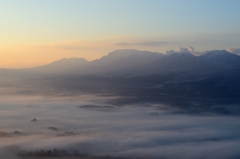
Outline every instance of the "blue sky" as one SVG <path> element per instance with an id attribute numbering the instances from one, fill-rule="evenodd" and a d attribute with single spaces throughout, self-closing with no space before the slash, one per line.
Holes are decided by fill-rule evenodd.
<path id="1" fill-rule="evenodd" d="M 20 54 L 25 57 L 38 56 L 45 56 L 48 61 L 59 58 L 60 56 L 67 57 L 75 56 L 80 57 L 85 57 L 91 60 L 99 57 L 115 49 L 124 48 L 131 48 L 162 52 L 180 47 L 192 46 L 199 51 L 216 49 L 239 48 L 240 38 L 240 23 L 239 19 L 240 15 L 240 0 L 20 0 L 0 0 L 0 18 L 1 22 L 0 29 L 0 54 L 11 62 L 11 58 L 6 55 L 10 53 L 13 58 L 15 54 Z M 72 51 L 61 49 L 62 48 L 74 48 Z M 156 45 L 141 45 L 150 42 Z M 14 62 L 21 62 L 22 60 L 16 58 Z M 117 45 L 124 43 L 129 45 Z M 78 46 L 78 41 L 82 44 Z M 40 60 L 38 63 L 45 62 Z M 61 54 L 57 54 L 60 50 Z"/>

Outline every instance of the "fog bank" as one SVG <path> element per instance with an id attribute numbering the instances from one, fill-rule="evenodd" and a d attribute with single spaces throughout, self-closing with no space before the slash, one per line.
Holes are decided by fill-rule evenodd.
<path id="1" fill-rule="evenodd" d="M 167 109 L 167 106 L 157 104 L 146 107 L 139 105 L 127 105 L 122 107 L 118 107 L 113 105 L 107 105 L 100 102 L 101 97 L 82 96 L 71 98 L 49 98 L 37 96 L 31 97 L 15 97 L 0 97 L 0 110 L 0 137 L 1 141 L 0 146 L 0 156 L 7 158 L 18 159 L 22 156 L 16 155 L 20 152 L 28 153 L 38 151 L 61 150 L 72 154 L 77 151 L 80 154 L 87 154 L 91 156 L 104 156 L 130 158 L 167 158 L 171 159 L 180 158 L 216 158 L 220 159 L 240 157 L 239 147 L 240 145 L 240 121 L 238 116 L 218 116 L 214 115 L 210 116 L 197 116 L 172 113 L 172 109 Z"/>

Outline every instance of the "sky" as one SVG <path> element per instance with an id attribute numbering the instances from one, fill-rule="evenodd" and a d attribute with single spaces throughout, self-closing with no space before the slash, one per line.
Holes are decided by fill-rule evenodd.
<path id="1" fill-rule="evenodd" d="M 164 53 L 168 50 L 176 50 L 180 47 L 193 47 L 198 51 L 221 49 L 236 49 L 240 48 L 240 23 L 239 19 L 240 11 L 240 0 L 234 0 L 149 0 L 51 0 L 0 0 L 0 67 L 9 68 L 15 68 L 30 67 L 45 64 L 62 58 L 83 57 L 90 61 L 101 57 L 116 49 L 133 49 L 155 51 Z"/>

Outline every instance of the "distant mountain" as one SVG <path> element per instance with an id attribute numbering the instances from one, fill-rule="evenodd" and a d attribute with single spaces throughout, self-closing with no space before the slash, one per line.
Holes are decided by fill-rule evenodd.
<path id="1" fill-rule="evenodd" d="M 24 76 L 34 74 L 34 75 L 41 74 L 69 74 L 88 75 L 113 76 L 139 76 L 154 75 L 158 74 L 161 75 L 178 74 L 177 78 L 173 81 L 178 81 L 180 82 L 190 80 L 190 81 L 195 80 L 206 78 L 214 74 L 228 73 L 233 72 L 239 71 L 240 67 L 240 56 L 230 53 L 225 50 L 216 50 L 210 51 L 200 56 L 195 56 L 188 52 L 184 53 L 163 54 L 161 53 L 145 51 L 141 51 L 132 49 L 125 49 L 121 50 L 116 50 L 101 58 L 93 61 L 89 62 L 83 58 L 72 58 L 68 59 L 66 58 L 55 61 L 49 64 L 37 67 L 24 69 L 14 70 L 0 70 L 0 74 L 16 74 Z"/>
<path id="2" fill-rule="evenodd" d="M 204 59 L 206 61 L 216 64 L 233 65 L 237 64 L 238 66 L 240 63 L 240 56 L 231 53 L 226 51 L 227 50 L 213 50 L 211 51 L 210 51 L 200 56 L 200 58 Z"/>
<path id="3" fill-rule="evenodd" d="M 240 103 L 240 56 L 232 54 L 224 50 L 216 50 L 210 51 L 200 56 L 195 56 L 188 52 L 182 53 L 163 54 L 154 52 L 134 50 L 116 50 L 101 58 L 90 62 L 82 58 L 62 59 L 43 66 L 25 69 L 0 69 L 0 85 L 14 87 L 10 90 L 16 91 L 15 86 L 20 86 L 18 91 L 21 93 L 31 94 L 35 92 L 43 94 L 72 95 L 80 94 L 84 92 L 92 94 L 113 95 L 124 97 L 122 103 L 134 101 L 135 102 L 141 102 L 154 101 L 181 106 L 185 108 L 191 108 L 192 103 L 203 103 L 198 106 L 193 108 L 215 111 L 214 104 L 218 103 L 223 104 L 236 103 Z"/>
<path id="4" fill-rule="evenodd" d="M 108 75 L 120 75 L 128 73 L 130 71 L 124 71 L 127 70 L 134 70 L 139 67 L 145 65 L 150 64 L 164 56 L 165 55 L 160 53 L 154 52 L 145 51 L 133 50 L 134 49 L 129 50 L 125 49 L 127 50 L 116 50 L 101 58 L 90 62 L 88 66 L 84 68 L 80 69 L 78 69 L 79 74 L 87 74 Z"/>
<path id="5" fill-rule="evenodd" d="M 214 50 L 206 53 L 200 56 L 192 58 L 192 59 L 186 57 L 183 59 L 178 58 L 178 62 L 174 62 L 180 65 L 175 67 L 175 74 L 176 73 L 180 73 L 171 81 L 174 82 L 185 82 L 198 81 L 216 76 L 232 76 L 232 74 L 238 73 L 240 69 L 239 67 L 240 65 L 240 56 L 230 53 L 225 50 Z M 167 69 L 166 73 L 171 73 L 171 71 Z M 183 55 L 182 58 L 184 57 Z"/>
<path id="6" fill-rule="evenodd" d="M 161 74 L 169 74 L 189 71 L 199 66 L 200 64 L 200 60 L 195 56 L 189 53 L 175 53 L 173 54 L 165 55 L 161 58 L 148 65 L 146 65 L 139 69 L 137 73 L 139 75 Z"/>
<path id="7" fill-rule="evenodd" d="M 192 79 L 196 76 L 196 79 L 201 79 L 207 77 L 212 74 L 225 71 L 231 69 L 238 69 L 237 65 L 240 66 L 240 56 L 230 53 L 225 50 L 216 50 L 210 51 L 200 56 L 195 56 L 188 52 L 184 53 L 163 54 L 155 52 L 143 51 L 136 50 L 132 49 L 123 49 L 121 50 L 116 50 L 101 58 L 93 61 L 89 62 L 82 58 L 62 59 L 46 65 L 38 67 L 27 69 L 28 71 L 32 71 L 42 73 L 62 73 L 69 74 L 90 75 L 113 76 L 117 76 L 121 75 L 128 76 L 143 76 L 157 74 L 180 74 L 181 79 Z"/>
<path id="8" fill-rule="evenodd" d="M 26 69 L 22 69 L 22 70 L 27 71 L 38 73 L 54 74 L 61 73 L 65 73 L 70 71 L 70 73 L 72 69 L 79 68 L 86 66 L 89 62 L 86 59 L 82 58 L 64 58 L 59 60 L 58 60 L 46 65 Z"/>

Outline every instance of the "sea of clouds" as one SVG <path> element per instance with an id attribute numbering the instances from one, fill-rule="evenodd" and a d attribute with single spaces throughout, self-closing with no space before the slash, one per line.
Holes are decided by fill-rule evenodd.
<path id="1" fill-rule="evenodd" d="M 240 158 L 240 117 L 236 116 L 208 115 L 209 116 L 199 115 L 175 114 L 168 106 L 155 104 L 146 106 L 136 105 L 128 105 L 119 107 L 110 105 L 107 106 L 103 101 L 107 100 L 100 97 L 88 96 L 69 97 L 11 96 L 2 96 L 0 100 L 0 158 L 19 159 L 18 152 L 24 151 L 29 152 L 42 150 L 46 151 L 56 149 L 63 150 L 69 152 L 77 151 L 81 153 L 93 156 L 105 156 L 129 158 L 166 158 L 173 159 L 177 158 L 196 159 L 211 159 L 216 158 L 221 159 Z M 35 118 L 38 121 L 30 121 Z"/>

